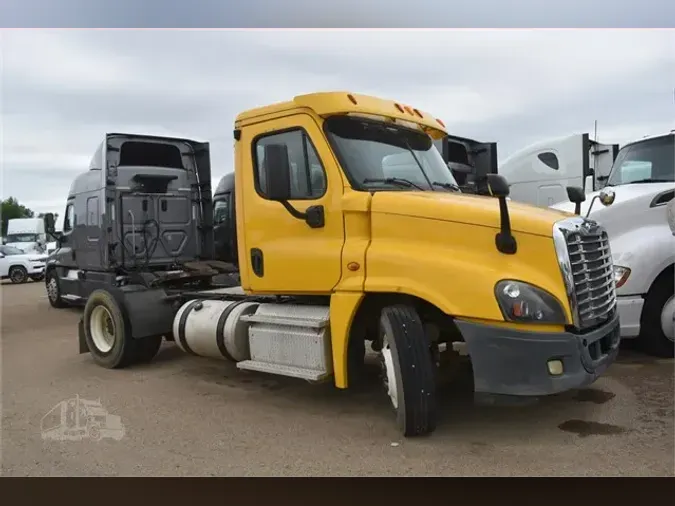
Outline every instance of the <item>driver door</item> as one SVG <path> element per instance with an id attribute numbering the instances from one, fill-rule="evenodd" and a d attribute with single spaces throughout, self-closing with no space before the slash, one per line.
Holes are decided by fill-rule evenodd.
<path id="1" fill-rule="evenodd" d="M 242 159 L 243 199 L 237 201 L 238 237 L 245 237 L 239 247 L 241 270 L 246 265 L 248 272 L 248 288 L 255 292 L 284 294 L 301 293 L 309 294 L 330 293 L 341 279 L 341 257 L 345 234 L 341 204 L 343 182 L 332 152 L 315 120 L 307 114 L 296 114 L 283 118 L 248 126 L 242 130 L 239 152 Z M 305 220 L 294 217 L 281 203 L 266 199 L 264 147 L 268 144 L 285 144 L 290 157 L 292 199 L 287 202 L 297 211 L 304 212 L 309 206 L 323 206 L 324 226 L 312 229 Z"/>

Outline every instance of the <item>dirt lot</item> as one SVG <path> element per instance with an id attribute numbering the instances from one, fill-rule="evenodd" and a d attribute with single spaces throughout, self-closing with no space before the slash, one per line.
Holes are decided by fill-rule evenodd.
<path id="1" fill-rule="evenodd" d="M 76 332 L 79 310 L 56 310 L 49 307 L 42 284 L 2 285 L 2 473 L 9 476 L 176 475 L 423 475 L 674 475 L 674 425 L 673 360 L 656 360 L 624 350 L 618 363 L 590 389 L 550 398 L 526 407 L 475 407 L 461 385 L 443 394 L 443 419 L 432 437 L 405 441 L 399 437 L 385 399 L 374 382 L 372 390 L 355 394 L 335 390 L 329 385 L 313 386 L 300 381 L 238 371 L 232 364 L 184 355 L 171 342 L 165 345 L 153 364 L 120 371 L 105 370 L 95 365 L 87 354 L 78 355 Z M 83 400 L 99 400 L 109 414 L 120 416 L 125 432 L 121 439 L 57 441 L 41 439 L 41 420 L 56 405 L 77 395 Z"/>

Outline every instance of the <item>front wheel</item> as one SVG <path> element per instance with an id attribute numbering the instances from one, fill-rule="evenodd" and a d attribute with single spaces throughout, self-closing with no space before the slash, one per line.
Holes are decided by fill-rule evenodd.
<path id="1" fill-rule="evenodd" d="M 406 305 L 395 305 L 386 307 L 382 311 L 380 321 L 380 333 L 381 345 L 380 358 L 382 369 L 383 383 L 395 412 L 399 428 L 405 437 L 425 435 L 435 431 L 437 412 L 436 407 L 435 368 L 427 336 L 419 316 L 414 308 Z"/>
<path id="2" fill-rule="evenodd" d="M 27 270 L 21 266 L 12 266 L 9 271 L 9 277 L 12 283 L 17 284 L 21 284 L 26 282 L 28 278 Z"/>
<path id="3" fill-rule="evenodd" d="M 675 297 L 672 279 L 669 275 L 661 279 L 650 290 L 646 298 L 642 313 L 640 334 L 639 338 L 644 351 L 655 356 L 665 358 L 672 358 L 675 354 Z"/>
<path id="4" fill-rule="evenodd" d="M 60 290 L 60 286 L 56 270 L 50 270 L 46 275 L 46 289 L 49 302 L 52 307 L 57 308 L 62 308 L 67 307 L 66 302 L 62 299 Z"/>

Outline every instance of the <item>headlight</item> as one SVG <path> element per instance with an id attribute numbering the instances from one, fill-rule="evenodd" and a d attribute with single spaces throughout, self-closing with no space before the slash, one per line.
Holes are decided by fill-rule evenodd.
<path id="1" fill-rule="evenodd" d="M 631 272 L 630 268 L 614 265 L 614 279 L 617 289 L 624 285 L 629 277 Z"/>
<path id="2" fill-rule="evenodd" d="M 513 280 L 502 280 L 495 285 L 495 295 L 503 315 L 507 321 L 555 324 L 563 324 L 567 322 L 563 308 L 559 301 L 551 294 L 530 284 Z"/>

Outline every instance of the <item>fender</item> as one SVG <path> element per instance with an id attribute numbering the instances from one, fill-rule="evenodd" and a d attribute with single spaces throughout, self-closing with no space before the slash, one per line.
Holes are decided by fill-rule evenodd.
<path id="1" fill-rule="evenodd" d="M 617 296 L 640 295 L 646 294 L 659 274 L 666 268 L 675 262 L 675 238 L 672 234 L 667 223 L 650 225 L 630 230 L 623 234 L 612 236 L 610 244 L 614 265 L 630 268 L 631 273 L 626 283 L 617 290 Z"/>

